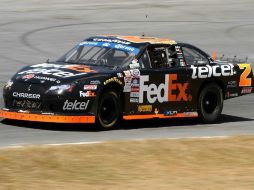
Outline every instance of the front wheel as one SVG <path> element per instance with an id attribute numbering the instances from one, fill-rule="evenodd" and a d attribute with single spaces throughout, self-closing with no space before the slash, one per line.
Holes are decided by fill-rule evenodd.
<path id="1" fill-rule="evenodd" d="M 198 108 L 199 116 L 202 120 L 203 122 L 208 123 L 212 123 L 216 121 L 220 115 L 222 111 L 223 107 L 223 94 L 222 90 L 218 85 L 214 84 L 207 84 L 201 91 L 198 101 Z"/>
<path id="2" fill-rule="evenodd" d="M 121 108 L 121 103 L 120 98 L 116 91 L 112 90 L 109 90 L 102 94 L 99 100 L 97 111 L 96 123 L 98 128 L 102 130 L 107 130 L 115 128 L 119 123 L 120 122 L 122 113 Z"/>

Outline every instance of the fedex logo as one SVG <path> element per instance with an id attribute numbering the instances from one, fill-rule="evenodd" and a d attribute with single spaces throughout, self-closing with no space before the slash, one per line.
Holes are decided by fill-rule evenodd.
<path id="1" fill-rule="evenodd" d="M 176 101 L 187 101 L 191 100 L 191 96 L 186 94 L 187 86 L 188 88 L 188 83 L 181 83 L 177 82 L 177 74 L 166 74 L 165 77 L 165 82 L 160 84 L 157 86 L 154 84 L 147 84 L 148 81 L 149 83 L 149 76 L 147 75 L 140 76 L 140 84 L 139 99 L 139 103 L 143 103 L 144 99 L 144 93 L 146 93 L 147 98 L 148 102 L 152 104 L 153 103 L 157 101 L 161 103 L 163 102 Z"/>

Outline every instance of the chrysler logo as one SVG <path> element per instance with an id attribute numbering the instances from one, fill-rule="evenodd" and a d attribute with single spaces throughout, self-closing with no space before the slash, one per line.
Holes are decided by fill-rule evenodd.
<path id="1" fill-rule="evenodd" d="M 31 89 L 31 86 L 33 85 L 29 85 L 28 87 L 28 91 L 32 90 Z"/>

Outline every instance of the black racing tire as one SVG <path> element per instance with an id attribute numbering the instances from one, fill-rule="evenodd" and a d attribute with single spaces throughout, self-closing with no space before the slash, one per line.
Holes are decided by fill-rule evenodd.
<path id="1" fill-rule="evenodd" d="M 109 130 L 114 129 L 119 125 L 121 120 L 122 120 L 122 109 L 121 100 L 118 93 L 114 90 L 109 90 L 102 93 L 102 94 L 99 99 L 97 110 L 96 125 L 100 130 Z"/>
<path id="2" fill-rule="evenodd" d="M 198 110 L 199 116 L 204 123 L 213 123 L 220 117 L 223 107 L 223 92 L 221 88 L 216 84 L 211 83 L 209 84 L 208 84 L 201 90 L 198 101 Z"/>

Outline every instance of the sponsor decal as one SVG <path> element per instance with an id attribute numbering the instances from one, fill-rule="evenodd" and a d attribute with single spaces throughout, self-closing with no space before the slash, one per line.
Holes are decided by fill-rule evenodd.
<path id="1" fill-rule="evenodd" d="M 85 91 L 87 92 L 80 91 L 80 97 L 95 97 L 96 95 L 96 93 L 92 91 Z"/>
<path id="2" fill-rule="evenodd" d="M 29 85 L 27 89 L 28 91 L 32 91 L 31 90 L 32 85 Z"/>
<path id="3" fill-rule="evenodd" d="M 59 84 L 60 82 L 61 84 L 61 81 L 54 78 L 47 77 L 41 76 L 34 76 L 35 79 L 48 81 L 53 82 L 55 82 Z"/>
<path id="4" fill-rule="evenodd" d="M 237 73 L 234 70 L 234 65 L 230 63 L 229 64 L 223 65 L 216 65 L 210 66 L 212 65 L 201 66 L 197 66 L 191 65 L 192 73 L 192 77 L 193 79 L 202 78 L 209 78 L 213 76 L 213 77 L 228 76 L 232 76 Z"/>
<path id="5" fill-rule="evenodd" d="M 130 98 L 131 97 L 139 98 L 139 93 L 137 92 L 131 92 L 130 94 Z"/>
<path id="6" fill-rule="evenodd" d="M 138 60 L 133 60 L 130 65 L 129 64 L 130 69 L 135 69 L 140 68 L 140 64 L 136 61 Z"/>
<path id="7" fill-rule="evenodd" d="M 131 92 L 139 92 L 140 90 L 140 88 L 138 87 L 131 87 Z"/>
<path id="8" fill-rule="evenodd" d="M 181 47 L 177 45 L 176 44 L 175 49 L 177 52 L 182 53 Z"/>
<path id="9" fill-rule="evenodd" d="M 84 88 L 82 89 L 87 90 L 97 90 L 97 85 L 84 85 Z"/>
<path id="10" fill-rule="evenodd" d="M 121 85 L 123 84 L 121 80 L 120 81 L 117 77 L 113 77 L 113 78 L 108 79 L 104 82 L 104 86 L 105 85 L 111 82 L 115 82 Z"/>
<path id="11" fill-rule="evenodd" d="M 185 66 L 186 65 L 185 62 L 180 60 L 180 66 Z"/>
<path id="12" fill-rule="evenodd" d="M 84 41 L 80 43 L 79 46 L 93 46 L 104 47 L 116 49 L 124 51 L 131 52 L 135 54 L 137 54 L 139 51 L 139 49 L 131 46 L 129 46 L 125 44 L 121 44 L 113 42 L 112 41 L 107 43 L 96 41 L 98 42 Z"/>
<path id="13" fill-rule="evenodd" d="M 131 83 L 132 79 L 132 77 L 124 77 L 124 82 L 127 83 Z"/>
<path id="14" fill-rule="evenodd" d="M 177 115 L 178 112 L 176 111 L 165 111 L 164 114 L 166 116 L 173 116 Z"/>
<path id="15" fill-rule="evenodd" d="M 138 112 L 152 112 L 152 105 L 141 105 L 139 106 L 138 107 Z"/>
<path id="16" fill-rule="evenodd" d="M 99 44 L 96 42 L 88 41 L 84 41 L 79 44 L 80 46 L 84 45 L 91 46 L 96 46 Z M 103 43 L 105 44 L 107 43 Z M 105 45 L 105 46 L 106 46 L 107 45 Z"/>
<path id="17" fill-rule="evenodd" d="M 42 104 L 42 103 L 38 101 L 38 102 L 31 100 L 25 99 L 21 100 L 17 100 L 15 99 L 14 98 L 13 103 L 14 106 L 19 108 L 20 109 L 26 109 L 24 110 L 31 109 L 40 109 Z"/>
<path id="18" fill-rule="evenodd" d="M 89 84 L 93 85 L 97 85 L 101 83 L 99 80 L 93 80 L 89 82 L 91 83 Z"/>
<path id="19" fill-rule="evenodd" d="M 131 77 L 131 73 L 128 69 L 127 71 L 123 71 L 126 77 Z"/>
<path id="20" fill-rule="evenodd" d="M 67 69 L 79 72 L 83 72 L 88 73 L 86 72 L 91 72 L 95 71 L 93 70 L 88 66 L 84 65 L 79 65 L 75 64 L 71 65 L 67 65 L 53 64 L 47 63 L 43 63 L 41 64 L 33 65 L 30 67 L 35 68 L 47 68 L 62 69 Z"/>
<path id="21" fill-rule="evenodd" d="M 130 98 L 130 103 L 138 103 L 139 101 L 139 99 L 137 98 Z"/>
<path id="22" fill-rule="evenodd" d="M 124 87 L 124 92 L 139 92 L 139 83 L 140 79 L 139 78 L 129 77 L 124 77 L 125 86 Z"/>
<path id="23" fill-rule="evenodd" d="M 238 93 L 234 93 L 226 92 L 226 95 L 225 93 L 226 98 L 230 98 L 239 96 Z"/>
<path id="24" fill-rule="evenodd" d="M 75 76 L 83 75 L 89 72 L 94 72 L 94 70 L 91 70 L 90 67 L 83 65 L 60 65 L 56 64 L 42 63 L 43 64 L 32 65 L 31 67 L 32 69 L 27 70 L 17 73 L 20 74 L 37 74 L 50 75 L 62 78 L 74 77 Z M 67 69 L 72 70 L 77 72 L 79 73 L 68 72 L 70 71 L 64 71 L 60 69 Z"/>
<path id="25" fill-rule="evenodd" d="M 82 75 L 86 74 L 84 73 L 80 73 L 76 74 L 69 72 L 63 71 L 56 69 L 47 69 L 38 68 L 34 69 L 31 69 L 17 73 L 20 75 L 25 74 L 37 74 L 50 75 L 62 78 L 66 78 Z"/>
<path id="26" fill-rule="evenodd" d="M 186 65 L 184 60 L 182 51 L 180 46 L 175 46 L 176 54 L 177 52 L 177 57 L 179 60 L 180 67 L 181 66 L 185 66 Z"/>
<path id="27" fill-rule="evenodd" d="M 33 65 L 30 67 L 35 68 L 39 68 L 37 67 L 46 68 L 65 68 L 65 65 L 52 64 L 46 63 L 42 63 L 40 64 Z"/>
<path id="28" fill-rule="evenodd" d="M 136 48 L 133 47 L 120 44 L 115 44 L 114 43 L 113 48 L 118 49 L 125 51 L 132 52 L 136 54 L 140 51 L 138 50 L 140 49 Z"/>
<path id="29" fill-rule="evenodd" d="M 134 87 L 139 87 L 140 85 L 140 79 L 138 78 L 132 78 L 131 82 L 131 86 Z"/>
<path id="30" fill-rule="evenodd" d="M 102 46 L 105 47 L 110 47 L 110 43 L 103 43 Z"/>
<path id="31" fill-rule="evenodd" d="M 131 86 L 129 85 L 125 85 L 123 91 L 124 92 L 130 92 L 131 90 Z"/>
<path id="32" fill-rule="evenodd" d="M 238 64 L 238 65 L 240 69 L 241 71 L 242 69 L 242 74 L 240 76 L 239 86 L 241 87 L 244 86 L 252 86 L 252 78 L 250 76 L 251 71 L 252 73 L 252 69 L 250 64 L 244 63 L 246 64 Z"/>
<path id="33" fill-rule="evenodd" d="M 6 83 L 5 88 L 10 88 L 14 83 L 14 82 L 10 80 Z"/>
<path id="34" fill-rule="evenodd" d="M 140 75 L 140 70 L 138 69 L 132 69 L 134 70 L 130 70 L 131 75 L 134 77 L 139 77 Z"/>
<path id="35" fill-rule="evenodd" d="M 68 69 L 79 72 L 84 73 L 96 72 L 89 67 L 90 66 L 80 65 L 71 65 L 69 66 L 65 66 L 66 69 Z"/>
<path id="36" fill-rule="evenodd" d="M 13 92 L 13 97 L 20 98 L 35 99 L 40 99 L 40 94 L 35 94 L 25 93 Z"/>
<path id="37" fill-rule="evenodd" d="M 54 113 L 48 112 L 50 113 L 46 112 L 44 112 L 40 114 L 47 115 L 54 115 Z"/>
<path id="38" fill-rule="evenodd" d="M 184 112 L 183 114 L 188 117 L 197 116 L 198 116 L 198 113 L 196 112 Z"/>
<path id="39" fill-rule="evenodd" d="M 159 111 L 156 107 L 154 112 L 156 115 L 160 112 Z"/>
<path id="40" fill-rule="evenodd" d="M 233 88 L 237 87 L 237 81 L 229 81 L 227 85 L 227 88 Z"/>
<path id="41" fill-rule="evenodd" d="M 242 94 L 250 94 L 252 91 L 253 87 L 243 87 L 241 93 Z"/>
<path id="42" fill-rule="evenodd" d="M 124 77 L 123 76 L 123 74 L 121 73 L 117 73 L 117 76 L 120 78 Z"/>
<path id="43" fill-rule="evenodd" d="M 35 75 L 33 74 L 27 74 L 29 75 L 25 75 L 21 78 L 25 80 L 26 79 L 30 79 L 34 78 Z"/>
<path id="44" fill-rule="evenodd" d="M 93 41 L 100 42 L 106 42 L 113 43 L 111 42 L 116 43 L 126 44 L 127 45 L 131 43 L 129 42 L 117 39 L 113 39 L 99 38 L 94 38 Z"/>
<path id="45" fill-rule="evenodd" d="M 64 92 L 65 90 L 69 92 L 72 92 L 74 88 L 74 85 L 73 85 L 65 84 L 67 85 L 52 86 L 49 88 L 49 91 L 57 91 L 58 94 L 60 94 Z"/>
<path id="46" fill-rule="evenodd" d="M 72 102 L 68 100 L 67 99 L 64 103 L 63 110 L 77 110 L 75 111 L 82 110 L 86 110 L 88 106 L 89 102 L 89 100 L 88 100 L 85 102 L 79 102 L 76 100 L 73 102 Z"/>
<path id="47" fill-rule="evenodd" d="M 175 44 L 177 43 L 173 40 L 170 40 L 166 38 L 152 38 L 146 37 L 130 36 L 119 36 L 121 37 L 117 37 L 124 40 L 126 40 L 137 43 L 147 42 L 154 43 L 158 44 L 156 43 L 162 44 L 160 43 L 165 44 Z"/>
<path id="48" fill-rule="evenodd" d="M 24 110 L 18 110 L 18 113 L 30 113 L 30 111 Z"/>
<path id="49" fill-rule="evenodd" d="M 183 55 L 182 54 L 178 54 L 178 58 L 181 59 L 183 59 Z"/>
<path id="50" fill-rule="evenodd" d="M 177 82 L 177 74 L 166 74 L 165 77 L 165 82 L 158 85 L 158 86 L 152 83 L 148 84 L 145 83 L 149 82 L 149 76 L 147 75 L 140 76 L 140 84 L 139 103 L 143 103 L 145 94 L 146 94 L 147 100 L 151 104 L 156 102 L 157 100 L 159 103 L 166 102 L 170 101 L 168 102 L 186 101 L 190 101 L 192 100 L 192 96 L 187 94 L 186 91 L 188 87 L 188 83 L 181 83 Z"/>
<path id="51" fill-rule="evenodd" d="M 124 77 L 124 83 L 125 81 L 124 90 L 122 91 L 126 92 L 130 92 L 131 90 L 131 82 L 132 78 L 130 77 Z"/>

